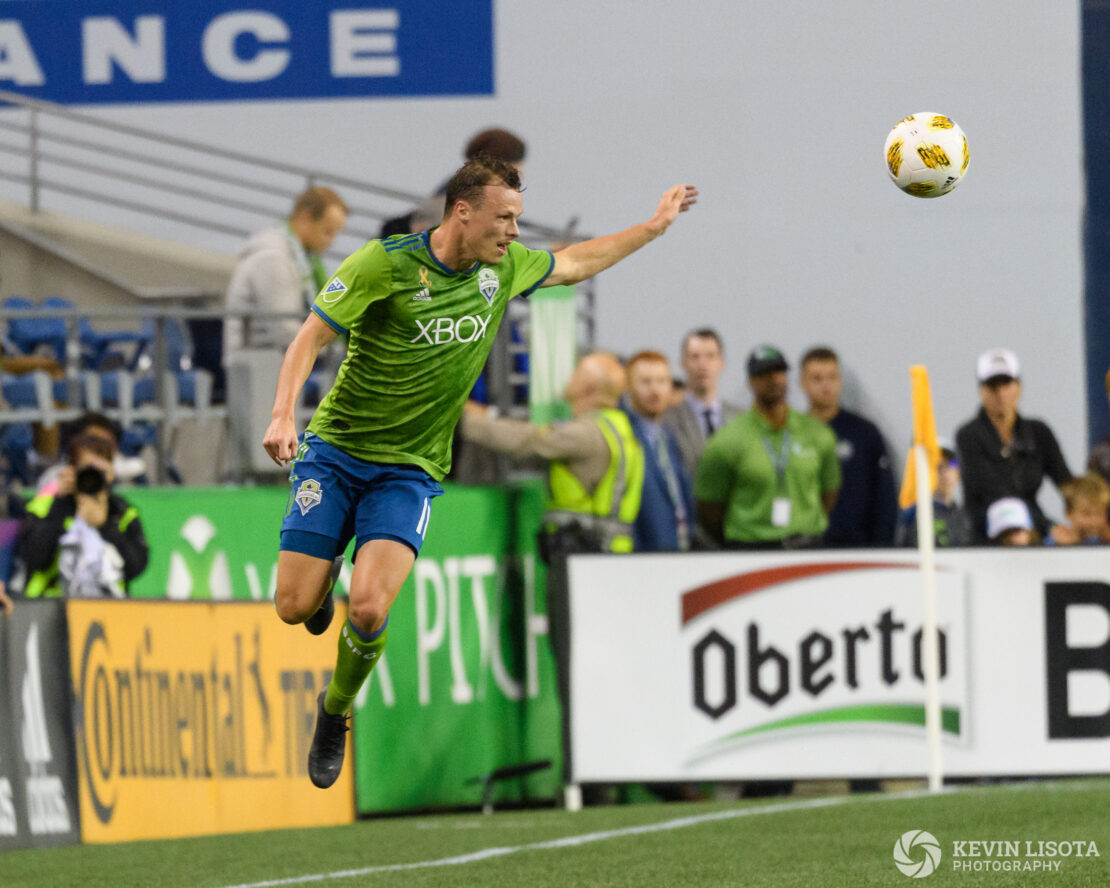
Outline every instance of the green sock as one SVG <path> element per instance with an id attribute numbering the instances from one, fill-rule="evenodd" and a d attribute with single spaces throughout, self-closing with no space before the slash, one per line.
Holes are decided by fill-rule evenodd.
<path id="1" fill-rule="evenodd" d="M 336 667 L 327 689 L 324 704 L 325 711 L 334 715 L 345 714 L 350 711 L 355 697 L 384 650 L 388 636 L 388 617 L 381 629 L 369 636 L 362 633 L 348 620 L 344 623 L 339 637 Z"/>

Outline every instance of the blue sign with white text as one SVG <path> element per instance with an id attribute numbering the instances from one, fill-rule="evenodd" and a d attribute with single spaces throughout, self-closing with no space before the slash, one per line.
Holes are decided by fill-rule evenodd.
<path id="1" fill-rule="evenodd" d="M 373 5 L 357 0 L 260 0 L 237 5 L 235 0 L 132 0 L 65 2 L 54 0 L 9 0 L 0 4 L 0 87 L 66 104 L 247 100 L 290 98 L 462 95 L 493 94 L 493 0 L 383 0 Z"/>

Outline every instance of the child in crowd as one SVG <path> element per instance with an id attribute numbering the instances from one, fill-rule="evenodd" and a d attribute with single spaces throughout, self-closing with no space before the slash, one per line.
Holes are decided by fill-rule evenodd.
<path id="1" fill-rule="evenodd" d="M 947 442 L 941 441 L 941 459 L 938 469 L 937 485 L 933 499 L 935 547 L 965 547 L 971 544 L 970 522 L 965 510 L 954 498 L 960 481 L 959 463 L 954 448 Z M 898 521 L 895 544 L 900 546 L 916 547 L 918 543 L 916 509 L 915 505 L 901 511 Z"/>
<path id="2" fill-rule="evenodd" d="M 1028 506 L 1022 499 L 1015 497 L 1007 497 L 993 502 L 987 510 L 987 532 L 992 544 L 1000 546 L 1019 546 L 1023 547 L 1040 545 L 1041 541 L 1040 535 L 1034 528 L 1032 517 Z"/>
<path id="3" fill-rule="evenodd" d="M 1060 489 L 1065 501 L 1067 524 L 1054 526 L 1046 545 L 1096 545 L 1110 543 L 1110 522 L 1107 517 L 1110 506 L 1110 485 L 1100 476 L 1090 472 L 1063 484 Z"/>

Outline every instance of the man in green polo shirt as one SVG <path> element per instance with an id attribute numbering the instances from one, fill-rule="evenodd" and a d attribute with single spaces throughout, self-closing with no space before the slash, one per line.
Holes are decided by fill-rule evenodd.
<path id="1" fill-rule="evenodd" d="M 835 435 L 825 424 L 790 408 L 786 402 L 788 364 L 779 350 L 765 344 L 754 349 L 748 359 L 748 378 L 754 399 L 752 409 L 732 420 L 710 439 L 698 463 L 695 485 L 699 522 L 711 537 L 728 548 L 755 549 L 786 549 L 817 545 L 828 524 L 827 515 L 834 505 L 841 480 Z"/>

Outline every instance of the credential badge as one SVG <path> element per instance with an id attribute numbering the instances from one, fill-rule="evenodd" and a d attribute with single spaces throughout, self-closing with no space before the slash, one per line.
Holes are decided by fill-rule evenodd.
<path id="1" fill-rule="evenodd" d="M 481 268 L 478 274 L 478 286 L 481 293 L 486 300 L 488 304 L 492 305 L 493 300 L 499 288 L 500 283 L 496 272 L 489 268 Z"/>
<path id="2" fill-rule="evenodd" d="M 322 491 L 319 482 L 313 479 L 305 479 L 300 485 L 295 495 L 294 500 L 299 507 L 302 515 L 303 516 L 314 507 L 320 503 L 322 499 Z"/>

